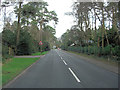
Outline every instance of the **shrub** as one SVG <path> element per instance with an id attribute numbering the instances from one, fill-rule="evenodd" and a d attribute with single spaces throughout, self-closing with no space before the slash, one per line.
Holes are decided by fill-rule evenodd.
<path id="1" fill-rule="evenodd" d="M 115 49 L 115 55 L 118 57 L 120 57 L 120 46 L 117 46 L 113 49 Z"/>
<path id="2" fill-rule="evenodd" d="M 112 46 L 110 45 L 109 44 L 108 46 L 104 47 L 103 51 L 102 49 L 103 55 L 110 55 L 111 54 L 111 50 Z"/>
<path id="3" fill-rule="evenodd" d="M 17 47 L 17 55 L 29 55 L 36 51 L 34 47 L 36 47 L 36 49 L 40 49 L 39 48 L 36 43 L 37 42 L 32 42 L 34 41 L 30 34 L 31 33 L 29 33 L 25 30 L 21 30 L 20 35 L 20 39 L 19 43 Z"/>
<path id="4" fill-rule="evenodd" d="M 79 46 L 79 47 L 72 46 L 68 47 L 68 49 L 66 50 L 78 52 L 81 53 L 92 54 L 100 56 L 102 55 L 103 56 L 108 56 L 109 54 L 109 56 L 113 55 L 119 57 L 116 59 L 120 59 L 120 46 L 111 47 L 113 46 L 111 45 L 109 45 L 107 46 L 102 49 L 102 47 L 99 47 L 99 48 L 96 46 L 83 47 Z M 112 52 L 112 53 L 111 54 L 111 52 Z"/>

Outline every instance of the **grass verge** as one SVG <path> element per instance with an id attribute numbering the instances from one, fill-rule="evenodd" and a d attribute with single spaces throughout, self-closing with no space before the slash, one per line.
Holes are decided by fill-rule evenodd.
<path id="1" fill-rule="evenodd" d="M 3 65 L 2 66 L 2 85 L 4 85 L 14 78 L 15 77 L 25 69 L 39 59 L 39 57 L 35 58 L 10 58 L 12 59 Z"/>
<path id="2" fill-rule="evenodd" d="M 44 51 L 44 52 L 41 53 L 41 52 L 34 53 L 32 54 L 33 56 L 38 55 L 44 55 L 48 53 L 48 51 Z"/>
<path id="3" fill-rule="evenodd" d="M 108 61 L 108 58 L 100 57 L 92 55 L 88 55 L 83 53 L 81 53 L 70 51 L 66 51 L 68 52 L 76 54 L 84 57 L 85 58 L 93 59 L 94 60 L 102 62 L 107 64 L 112 65 L 117 67 L 118 66 L 118 62 L 115 60 L 109 59 Z"/>

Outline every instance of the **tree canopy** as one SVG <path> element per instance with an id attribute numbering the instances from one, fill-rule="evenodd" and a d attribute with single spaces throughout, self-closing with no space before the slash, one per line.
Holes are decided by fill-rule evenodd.
<path id="1" fill-rule="evenodd" d="M 119 10 L 118 5 L 119 7 L 118 2 L 75 2 L 73 5 L 73 12 L 66 13 L 67 15 L 71 15 L 75 17 L 76 25 L 72 26 L 70 30 L 68 30 L 63 34 L 61 38 L 62 40 L 62 48 L 66 50 L 78 50 L 78 52 L 84 52 L 90 54 L 96 54 L 96 51 L 98 51 L 97 55 L 108 55 L 112 56 L 116 55 L 119 56 L 120 54 L 120 46 L 119 48 L 120 42 L 120 38 L 119 29 L 117 26 L 118 21 L 119 23 L 119 19 L 118 10 Z M 114 49 L 117 48 L 118 50 Z"/>
<path id="2" fill-rule="evenodd" d="M 15 4 L 14 13 L 16 14 L 17 20 L 12 23 L 8 22 L 4 25 L 4 28 L 2 32 L 3 37 L 2 35 L 3 42 L 2 40 L 3 50 L 3 57 L 6 58 L 7 58 L 6 55 L 15 55 L 13 54 L 20 55 L 29 55 L 33 53 L 38 52 L 40 51 L 40 47 L 39 43 L 42 37 L 43 46 L 42 44 L 42 47 L 43 51 L 50 50 L 53 46 L 53 42 L 57 41 L 57 38 L 55 36 L 56 30 L 52 26 L 48 25 L 49 22 L 54 21 L 54 25 L 56 25 L 58 21 L 57 14 L 56 15 L 55 11 L 49 11 L 48 8 L 48 3 L 43 1 L 44 2 L 29 2 L 25 4 L 23 2 L 19 2 Z"/>

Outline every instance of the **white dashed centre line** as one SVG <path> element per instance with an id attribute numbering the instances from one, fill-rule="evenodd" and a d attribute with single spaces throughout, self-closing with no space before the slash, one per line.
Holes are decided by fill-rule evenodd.
<path id="1" fill-rule="evenodd" d="M 78 78 L 72 70 L 71 68 L 68 68 L 69 70 L 77 81 L 78 82 L 80 82 L 79 78 Z M 67 64 L 63 59 L 58 53 L 56 50 L 57 53 L 63 61 L 66 66 Z"/>
<path id="2" fill-rule="evenodd" d="M 63 59 L 64 64 L 67 65 L 67 64 Z"/>
<path id="3" fill-rule="evenodd" d="M 81 82 L 80 81 L 73 71 L 72 72 L 71 68 L 68 68 L 77 81 L 77 82 Z"/>

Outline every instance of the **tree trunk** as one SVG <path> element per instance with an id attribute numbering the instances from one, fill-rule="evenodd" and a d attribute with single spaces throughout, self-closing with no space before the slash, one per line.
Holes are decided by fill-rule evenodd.
<path id="1" fill-rule="evenodd" d="M 105 28 L 104 21 L 104 9 L 103 11 L 104 7 L 103 9 L 104 6 L 102 2 L 102 8 L 101 6 L 102 10 L 102 50 L 104 47 L 104 32 Z"/>
<path id="2" fill-rule="evenodd" d="M 40 24 L 40 41 L 42 41 L 42 21 Z M 42 45 L 40 45 L 40 51 L 42 54 Z"/>
<path id="3" fill-rule="evenodd" d="M 98 49 L 100 46 L 100 38 L 98 36 Z"/>
<path id="4" fill-rule="evenodd" d="M 109 42 L 106 30 L 105 29 L 105 34 L 107 42 L 108 46 L 109 44 Z"/>
<path id="5" fill-rule="evenodd" d="M 116 26 L 115 25 L 115 18 L 114 18 L 115 16 L 114 12 L 114 8 L 112 8 L 112 16 L 113 14 L 112 19 L 112 27 Z"/>
<path id="6" fill-rule="evenodd" d="M 17 33 L 16 46 L 16 54 L 17 52 L 17 47 L 19 43 L 20 34 L 20 30 L 21 26 L 20 27 L 20 22 L 21 14 L 20 16 L 21 12 L 21 6 L 22 2 L 19 2 L 19 7 L 18 16 L 18 20 Z"/>
<path id="7" fill-rule="evenodd" d="M 96 30 L 96 13 L 95 16 L 95 37 L 94 35 L 95 39 L 97 34 L 96 32 L 97 28 Z M 95 13 L 95 8 L 94 11 Z"/>

